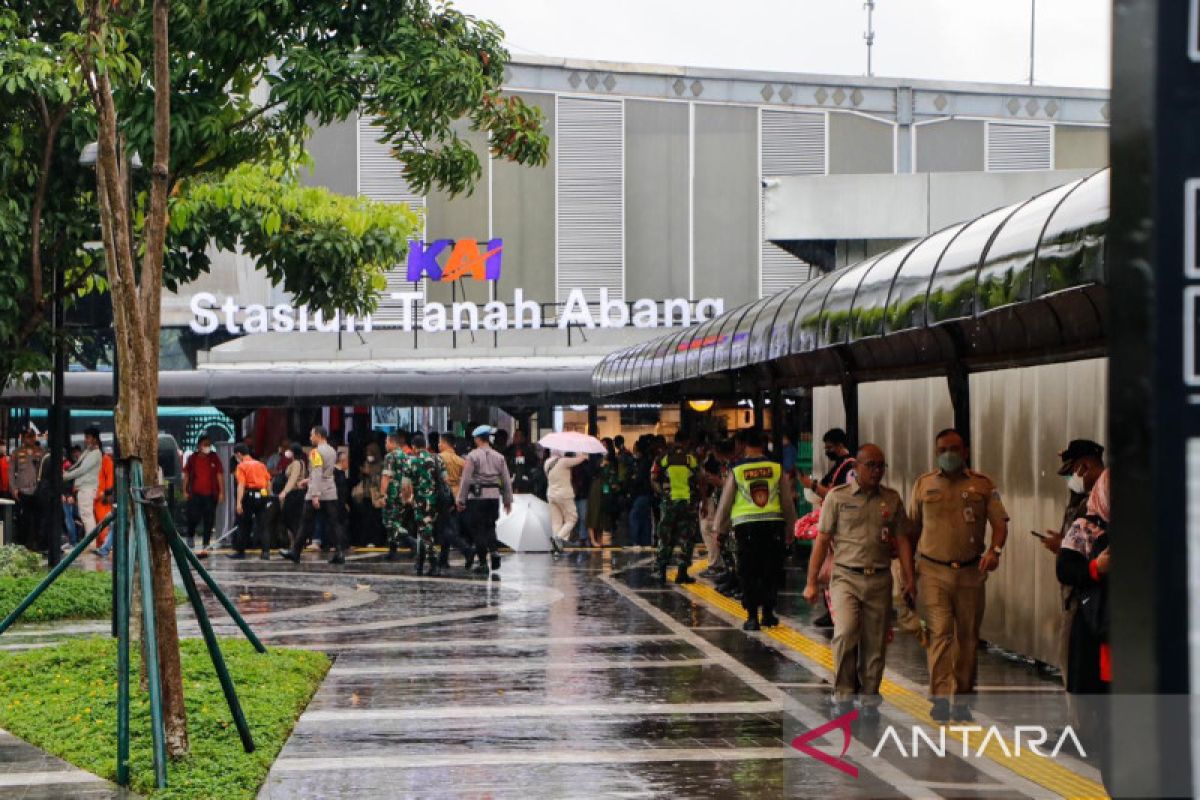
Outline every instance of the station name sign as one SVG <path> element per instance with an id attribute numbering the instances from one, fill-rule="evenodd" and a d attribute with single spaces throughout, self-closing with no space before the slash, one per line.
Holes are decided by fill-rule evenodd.
<path id="1" fill-rule="evenodd" d="M 724 299 L 704 298 L 693 303 L 681 298 L 658 301 L 646 298 L 630 302 L 611 298 L 607 289 L 599 289 L 598 301 L 590 301 L 582 289 L 572 290 L 553 319 L 546 319 L 543 308 L 556 306 L 526 299 L 523 289 L 515 288 L 511 303 L 495 301 L 479 304 L 467 301 L 450 303 L 428 301 L 421 291 L 393 292 L 389 294 L 391 311 L 386 322 L 367 316 L 359 318 L 338 313 L 326 318 L 320 311 L 311 311 L 306 306 L 249 304 L 243 306 L 233 297 L 220 298 L 212 293 L 200 292 L 190 298 L 191 328 L 197 334 L 211 334 L 222 328 L 231 334 L 358 331 L 367 332 L 377 329 L 422 330 L 426 332 L 527 330 L 547 327 L 622 328 L 626 327 L 647 328 L 685 326 L 710 319 L 724 312 Z"/>

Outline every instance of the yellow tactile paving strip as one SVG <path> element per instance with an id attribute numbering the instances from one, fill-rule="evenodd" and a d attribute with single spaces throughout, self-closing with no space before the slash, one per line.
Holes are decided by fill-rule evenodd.
<path id="1" fill-rule="evenodd" d="M 1065 798 L 1104 798 L 1108 797 L 1102 785 L 1077 774 L 1056 761 L 1023 749 L 1020 755 L 1007 751 L 992 737 L 983 752 L 986 757 L 1016 774 Z M 816 640 L 785 624 L 762 630 L 763 634 L 829 670 L 833 670 L 832 653 L 827 643 Z M 925 697 L 884 677 L 881 693 L 887 702 L 926 725 L 937 726 L 928 715 L 930 704 Z M 699 599 L 735 616 L 744 616 L 745 611 L 739 602 L 723 595 L 707 584 L 698 581 L 681 587 Z M 967 735 L 947 729 L 948 737 L 962 742 Z M 971 752 L 978 752 L 980 733 L 969 744 Z M 693 572 L 698 572 L 707 566 L 706 562 L 698 561 L 692 567 Z M 1014 750 L 1012 742 L 1008 742 L 1009 751 Z"/>

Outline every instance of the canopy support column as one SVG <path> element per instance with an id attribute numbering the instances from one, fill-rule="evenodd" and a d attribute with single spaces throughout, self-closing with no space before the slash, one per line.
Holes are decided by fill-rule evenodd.
<path id="1" fill-rule="evenodd" d="M 971 441 L 971 414 L 969 370 L 959 360 L 948 365 L 946 377 L 953 411 L 954 427 L 961 433 L 965 444 L 969 446 Z"/>

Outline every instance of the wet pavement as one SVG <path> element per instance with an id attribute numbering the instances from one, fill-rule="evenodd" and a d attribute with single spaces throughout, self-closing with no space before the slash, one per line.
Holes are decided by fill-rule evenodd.
<path id="1" fill-rule="evenodd" d="M 870 728 L 857 723 L 844 753 L 839 729 L 813 741 L 827 763 L 790 746 L 793 739 L 829 721 L 828 631 L 810 625 L 810 610 L 797 593 L 798 573 L 793 569 L 781 603 L 786 627 L 756 634 L 742 633 L 736 606 L 704 585 L 659 587 L 651 572 L 649 551 L 572 551 L 558 561 L 544 555 L 505 556 L 501 582 L 470 578 L 457 565 L 449 578 L 417 578 L 410 561 L 389 564 L 374 554 L 358 554 L 344 568 L 331 567 L 308 553 L 303 565 L 213 558 L 208 564 L 268 645 L 322 649 L 336 660 L 272 769 L 260 798 L 519 797 L 523 798 L 668 797 L 1053 797 L 1075 794 L 1098 774 L 1078 759 L 1011 758 L 967 755 L 953 737 L 945 756 L 908 757 L 913 723 L 937 737 L 924 712 L 925 655 L 914 639 L 899 634 L 889 652 L 883 724 Z M 991 650 L 981 653 L 977 724 L 1006 730 L 1035 718 L 1054 731 L 1067 723 L 1065 699 L 1053 677 L 1032 665 Z M 104 629 L 101 623 L 15 630 L 3 644 L 19 648 Z M 895 726 L 904 747 L 886 746 L 872 754 L 888 726 Z M 222 635 L 238 632 L 214 603 L 209 609 Z M 62 787 L 55 797 L 91 796 L 83 785 Z M 197 634 L 189 614 L 181 613 L 183 635 Z M 842 757 L 857 776 L 827 762 Z M 0 798 L 7 794 L 0 760 Z"/>

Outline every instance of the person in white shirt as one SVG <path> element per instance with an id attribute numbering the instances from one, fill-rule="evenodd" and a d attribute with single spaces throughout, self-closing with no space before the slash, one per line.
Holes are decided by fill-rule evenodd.
<path id="1" fill-rule="evenodd" d="M 575 529 L 578 521 L 578 512 L 575 501 L 575 494 L 571 478 L 572 469 L 586 460 L 587 456 L 568 453 L 553 452 L 543 465 L 548 479 L 547 500 L 550 507 L 552 535 L 551 540 L 555 556 L 562 552 L 563 544 L 569 541 L 571 534 Z"/>
<path id="2" fill-rule="evenodd" d="M 83 452 L 77 461 L 63 473 L 63 479 L 73 481 L 76 494 L 76 500 L 85 533 L 90 533 L 97 525 L 94 510 L 94 503 L 98 488 L 103 456 L 100 446 L 100 431 L 95 428 L 88 428 L 84 433 L 85 445 Z"/>

